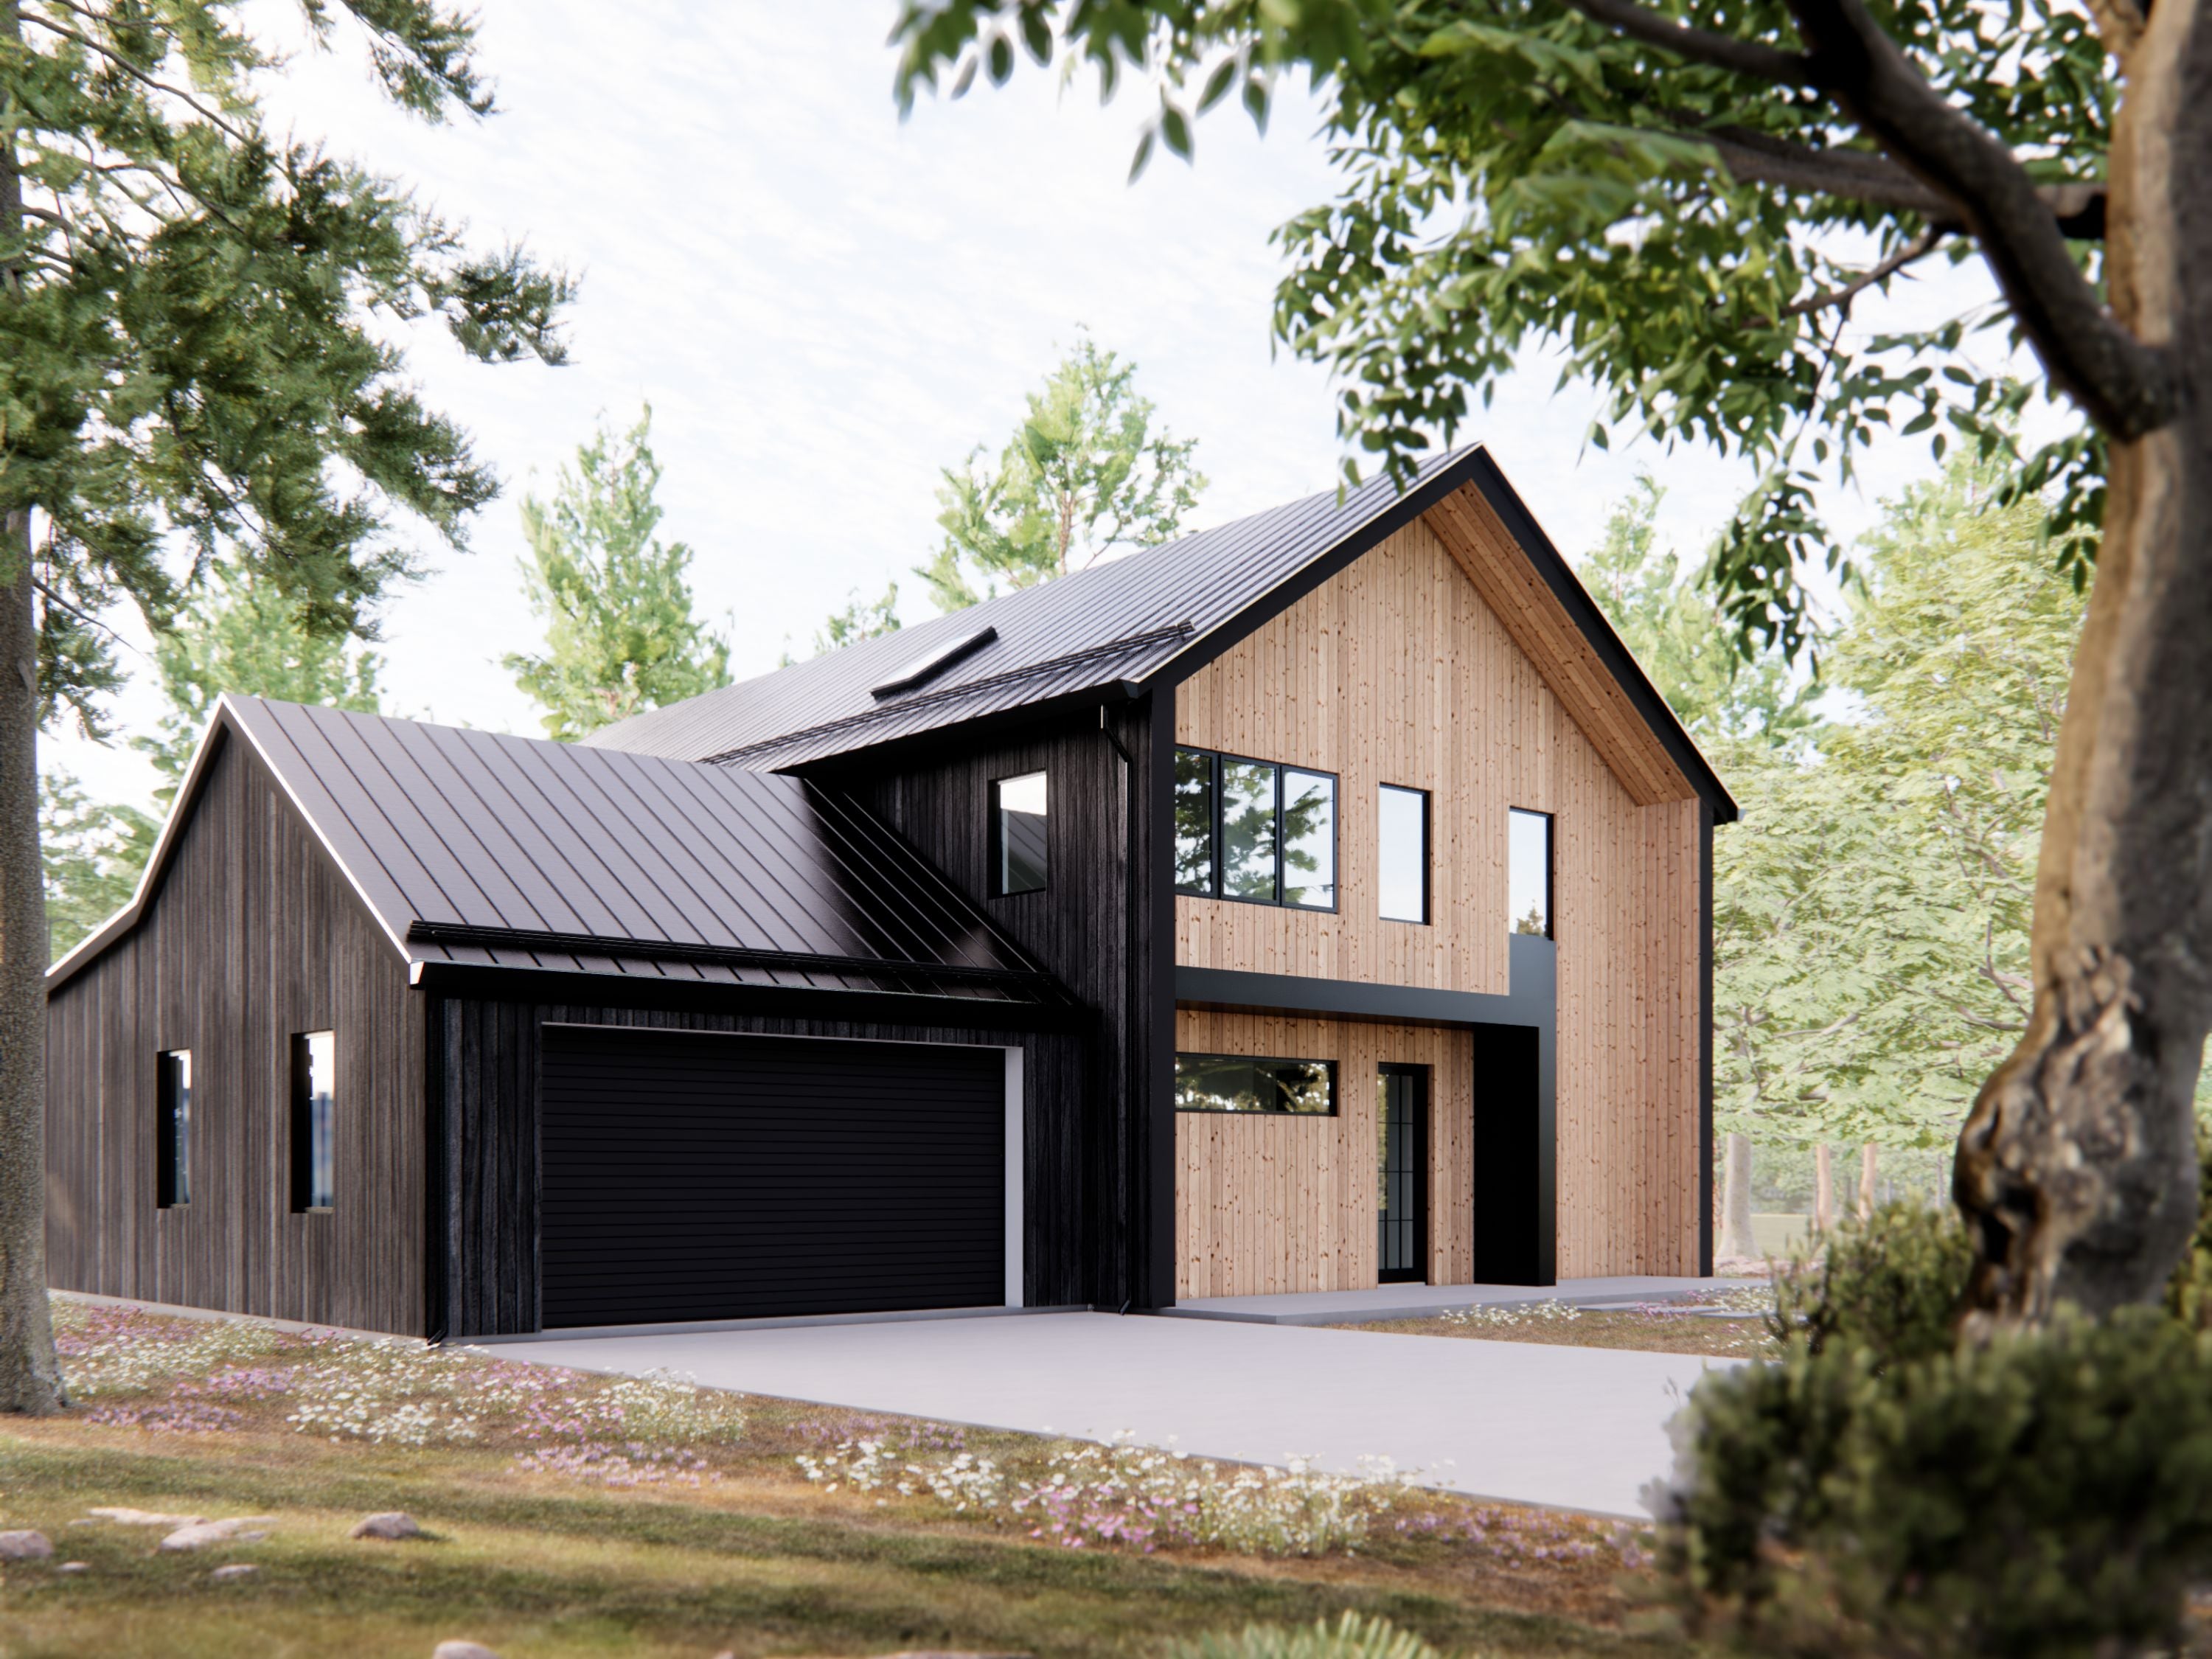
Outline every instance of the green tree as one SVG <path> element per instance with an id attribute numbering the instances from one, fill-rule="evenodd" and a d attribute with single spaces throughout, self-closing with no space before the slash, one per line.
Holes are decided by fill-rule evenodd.
<path id="1" fill-rule="evenodd" d="M 849 597 L 847 607 L 827 618 L 823 629 L 816 635 L 814 653 L 819 655 L 864 640 L 877 638 L 898 630 L 902 625 L 896 612 L 898 584 L 891 581 L 881 599 L 870 602 L 856 590 Z"/>
<path id="2" fill-rule="evenodd" d="M 128 805 L 101 805 L 92 800 L 82 785 L 67 772 L 48 767 L 40 776 L 40 823 L 46 917 L 52 932 L 50 955 L 57 960 L 130 900 L 159 834 L 159 823 L 152 816 Z"/>
<path id="3" fill-rule="evenodd" d="M 546 622 L 546 649 L 541 655 L 511 653 L 502 659 L 523 689 L 545 709 L 543 723 L 551 737 L 568 741 L 645 709 L 676 702 L 728 684 L 728 641 L 696 620 L 686 574 L 694 556 L 684 543 L 662 544 L 654 533 L 663 514 L 654 497 L 663 471 L 650 447 L 650 406 L 627 433 L 618 434 L 605 425 L 577 451 L 574 469 L 563 465 L 550 501 L 526 495 L 521 504 L 522 524 L 532 552 L 521 568 L 531 606 Z"/>
<path id="4" fill-rule="evenodd" d="M 992 465 L 980 445 L 959 470 L 945 469 L 939 492 L 944 540 L 931 563 L 917 568 L 943 611 L 963 609 L 1006 589 L 1026 587 L 1089 566 L 1115 549 L 1151 546 L 1175 538 L 1207 482 L 1191 464 L 1196 441 L 1176 441 L 1164 427 L 1155 430 L 1156 407 L 1134 390 L 1135 367 L 1084 337 L 1038 391 L 1027 396 L 1028 414 Z"/>
<path id="5" fill-rule="evenodd" d="M 1292 266 L 1277 294 L 1279 337 L 1334 372 L 1346 435 L 1401 473 L 1435 433 L 1448 436 L 1532 344 L 1551 344 L 1610 398 L 1611 416 L 1663 441 L 1707 443 L 1756 467 L 1761 482 L 1723 544 L 1717 589 L 1745 644 L 1806 638 L 1806 568 L 1837 557 L 1813 505 L 1821 479 L 1848 477 L 1878 430 L 1966 440 L 1985 459 L 2011 451 L 2007 416 L 2031 393 L 1989 371 L 2012 337 L 2026 343 L 2081 424 L 2012 468 L 2008 493 L 2051 503 L 2056 556 L 2079 559 L 2072 529 L 2101 526 L 2097 586 L 2075 665 L 2041 844 L 2027 1033 L 1986 1082 L 1960 1141 L 1956 1188 L 1979 1253 L 1971 1292 L 1974 1328 L 2039 1324 L 2062 1297 L 2096 1312 L 2156 1297 L 2190 1237 L 2197 1203 L 2191 1104 L 2212 1000 L 2212 792 L 2176 786 L 2212 773 L 2212 224 L 2196 158 L 2212 149 L 2212 100 L 2197 94 L 2212 39 L 2212 10 L 2196 3 L 1987 6 L 1976 0 L 1762 0 L 1724 10 L 1659 0 L 903 0 L 898 89 L 1011 76 L 1020 54 L 1092 64 L 1108 94 L 1132 70 L 1161 100 L 1137 163 L 1158 143 L 1188 157 L 1194 117 L 1234 94 L 1262 122 L 1278 76 L 1303 68 L 1318 88 L 1341 190 L 1279 233 Z M 1918 262 L 1980 255 L 2001 302 L 1850 331 L 1852 307 Z"/>
<path id="6" fill-rule="evenodd" d="M 356 639 L 313 631 L 297 605 L 273 585 L 231 570 L 217 569 L 209 589 L 197 595 L 155 642 L 155 662 L 169 708 L 160 720 L 158 735 L 133 738 L 131 745 L 148 754 L 166 780 L 155 796 L 165 806 L 171 801 L 216 702 L 224 692 L 378 713 L 380 659 Z"/>
<path id="7" fill-rule="evenodd" d="M 61 1399 L 46 1309 L 43 1242 L 45 918 L 34 747 L 39 726 L 66 709 L 90 730 L 118 675 L 99 616 L 127 601 L 159 632 L 191 580 L 218 563 L 246 568 L 294 600 L 313 632 L 350 632 L 409 563 L 392 523 L 412 514 L 453 542 L 496 486 L 459 427 L 422 405 L 391 337 L 393 324 L 436 318 L 474 358 L 559 360 L 556 321 L 569 284 L 514 248 L 481 255 L 392 180 L 266 131 L 255 87 L 281 68 L 246 33 L 240 0 L 0 0 L 0 1410 L 46 1411 Z M 300 0 L 318 47 L 352 40 L 391 98 L 426 119 L 492 108 L 474 64 L 472 24 L 438 0 Z"/>

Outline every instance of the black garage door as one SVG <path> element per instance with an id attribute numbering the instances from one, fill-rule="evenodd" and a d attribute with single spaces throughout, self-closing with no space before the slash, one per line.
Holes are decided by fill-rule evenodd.
<path id="1" fill-rule="evenodd" d="M 1000 1049 L 547 1026 L 543 1088 L 542 1314 L 547 1328 L 994 1304 L 1004 1302 L 1004 1055 Z"/>

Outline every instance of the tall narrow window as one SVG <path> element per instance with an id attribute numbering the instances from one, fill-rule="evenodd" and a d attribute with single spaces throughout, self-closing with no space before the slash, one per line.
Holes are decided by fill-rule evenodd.
<path id="1" fill-rule="evenodd" d="M 292 1208 L 295 1211 L 328 1210 L 334 1205 L 334 1109 L 335 1034 L 326 1030 L 301 1034 L 294 1036 L 291 1126 Z"/>
<path id="2" fill-rule="evenodd" d="M 1225 896 L 1278 902 L 1277 768 L 1267 763 L 1224 759 L 1221 762 L 1222 892 Z"/>
<path id="3" fill-rule="evenodd" d="M 1208 752 L 1179 748 L 1176 755 L 1175 795 L 1175 884 L 1179 890 L 1211 896 L 1215 890 L 1214 825 L 1216 757 Z"/>
<path id="4" fill-rule="evenodd" d="M 189 1050 L 163 1051 L 157 1055 L 156 1151 L 156 1202 L 161 1208 L 181 1206 L 190 1202 L 190 1171 L 191 1055 Z"/>
<path id="5" fill-rule="evenodd" d="M 994 895 L 1002 896 L 1041 890 L 1047 885 L 1048 775 L 1042 771 L 996 781 L 992 784 L 993 884 Z"/>
<path id="6" fill-rule="evenodd" d="M 1553 821 L 1550 814 L 1513 809 L 1510 812 L 1509 878 L 1512 933 L 1553 937 Z"/>
<path id="7" fill-rule="evenodd" d="M 1335 869 L 1334 777 L 1285 768 L 1282 774 L 1282 902 L 1286 905 L 1323 909 L 1334 908 L 1335 902 Z"/>
<path id="8" fill-rule="evenodd" d="M 1378 800 L 1379 914 L 1382 918 L 1415 923 L 1429 921 L 1429 799 L 1427 792 L 1386 784 L 1380 786 Z"/>

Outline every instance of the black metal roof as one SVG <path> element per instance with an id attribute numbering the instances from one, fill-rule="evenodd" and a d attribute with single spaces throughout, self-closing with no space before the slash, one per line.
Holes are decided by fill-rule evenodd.
<path id="1" fill-rule="evenodd" d="M 684 982 L 912 993 L 1058 1003 L 1066 994 L 946 881 L 856 803 L 801 779 L 254 698 L 222 698 L 131 904 L 53 967 L 48 983 L 58 986 L 132 926 L 157 884 L 216 745 L 234 733 L 265 763 L 378 924 L 410 963 L 549 969 Z"/>
<path id="2" fill-rule="evenodd" d="M 1036 705 L 1137 695 L 1149 684 L 1184 678 L 1456 489 L 1479 487 L 1675 762 L 1723 822 L 1736 816 L 1734 801 L 1485 450 L 1477 446 L 1427 460 L 1404 491 L 1380 476 L 1341 495 L 1334 489 L 1233 521 L 606 726 L 583 739 L 589 745 L 754 769 L 784 769 Z M 957 641 L 988 626 L 994 636 L 914 687 L 882 694 Z"/>

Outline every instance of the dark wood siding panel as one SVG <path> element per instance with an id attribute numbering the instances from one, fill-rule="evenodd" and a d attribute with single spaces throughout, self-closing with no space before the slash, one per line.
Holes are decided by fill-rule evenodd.
<path id="1" fill-rule="evenodd" d="M 63 1288 L 403 1333 L 423 1328 L 422 1015 L 398 957 L 248 748 L 225 738 L 164 880 L 138 927 L 53 995 L 48 1006 L 49 1248 L 52 1280 Z M 289 1208 L 288 1142 L 291 1036 L 325 1028 L 337 1034 L 337 1203 L 329 1214 L 296 1215 Z M 166 1212 L 155 1208 L 154 1056 L 179 1047 L 194 1054 L 191 1205 Z"/>
<path id="2" fill-rule="evenodd" d="M 1044 1262 L 1050 1301 L 1149 1305 L 1172 1299 L 1172 1121 L 1161 1105 L 1172 1051 L 1172 1008 L 1155 994 L 1172 971 L 1172 931 L 1160 925 L 1152 872 L 1165 868 L 1152 805 L 1154 704 L 1147 700 L 1081 711 L 1019 732 L 969 736 L 957 745 L 869 758 L 865 768 L 822 768 L 820 776 L 859 797 L 1077 996 L 1088 1010 L 1085 1066 L 1064 1091 L 1040 1097 L 1029 1121 L 1030 1164 L 1049 1184 L 1030 1188 L 1030 1206 L 1053 1215 Z M 1042 891 L 993 898 L 988 869 L 989 782 L 1041 769 L 1048 775 L 1048 884 Z"/>
<path id="3" fill-rule="evenodd" d="M 1053 1196 L 1065 1183 L 1060 1145 L 1050 1134 L 1060 1103 L 1080 1094 L 1090 1042 L 1078 1034 L 971 1026 L 950 1027 L 745 1014 L 647 1006 L 523 1002 L 453 995 L 432 1002 L 433 1094 L 441 1129 L 444 1177 L 458 1197 L 448 1226 L 452 1249 L 443 1265 L 441 1329 L 451 1337 L 526 1332 L 540 1328 L 538 1104 L 544 1026 L 586 1025 L 1020 1048 L 1024 1054 L 1024 1302 L 1031 1305 L 1062 1305 L 1091 1298 L 1068 1290 L 1060 1259 L 1070 1211 Z"/>

